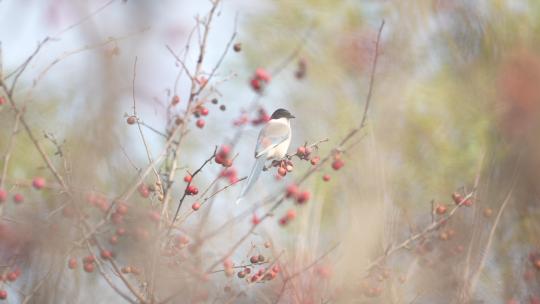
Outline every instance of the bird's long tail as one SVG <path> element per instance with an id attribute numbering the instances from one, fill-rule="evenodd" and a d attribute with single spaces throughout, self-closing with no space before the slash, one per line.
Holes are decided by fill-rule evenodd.
<path id="1" fill-rule="evenodd" d="M 256 159 L 255 163 L 253 166 L 249 176 L 246 182 L 245 182 L 240 195 L 236 202 L 238 204 L 248 192 L 252 187 L 258 179 L 263 169 L 265 163 L 266 157 L 262 156 Z"/>

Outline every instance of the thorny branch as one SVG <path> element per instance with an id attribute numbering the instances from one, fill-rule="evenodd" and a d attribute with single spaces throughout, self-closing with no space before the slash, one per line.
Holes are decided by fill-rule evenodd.
<path id="1" fill-rule="evenodd" d="M 172 227 L 177 217 L 181 207 L 185 199 L 189 193 L 188 192 L 188 188 L 191 186 L 192 180 L 196 175 L 200 173 L 205 166 L 212 160 L 214 159 L 217 154 L 217 151 L 218 147 L 216 146 L 213 153 L 209 158 L 205 160 L 201 166 L 192 173 L 190 173 L 192 179 L 187 183 L 185 187 L 184 192 L 179 200 L 178 206 L 175 213 L 174 217 L 173 217 L 167 234 L 169 234 Z"/>

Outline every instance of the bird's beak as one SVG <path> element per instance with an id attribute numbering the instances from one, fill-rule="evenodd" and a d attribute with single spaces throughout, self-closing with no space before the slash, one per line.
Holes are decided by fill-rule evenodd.
<path id="1" fill-rule="evenodd" d="M 292 119 L 297 118 L 293 115 L 290 115 L 289 118 Z"/>

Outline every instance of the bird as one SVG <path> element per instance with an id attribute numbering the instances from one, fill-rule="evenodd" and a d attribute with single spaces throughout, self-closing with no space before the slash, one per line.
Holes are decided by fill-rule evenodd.
<path id="1" fill-rule="evenodd" d="M 236 202 L 238 204 L 244 197 L 256 182 L 264 168 L 264 166 L 267 160 L 276 160 L 281 159 L 286 156 L 291 140 L 292 134 L 290 124 L 290 120 L 296 118 L 287 109 L 279 108 L 273 112 L 269 120 L 261 130 L 259 133 L 255 149 L 254 156 L 256 160 L 248 177 L 246 182 L 245 182 L 240 195 Z"/>

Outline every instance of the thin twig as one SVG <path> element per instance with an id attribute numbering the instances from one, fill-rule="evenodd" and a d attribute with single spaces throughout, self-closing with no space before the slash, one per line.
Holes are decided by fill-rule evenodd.
<path id="1" fill-rule="evenodd" d="M 304 267 L 300 270 L 295 272 L 292 274 L 287 276 L 283 281 L 278 297 L 275 302 L 275 303 L 279 303 L 280 300 L 289 281 L 290 281 L 316 265 L 333 251 L 341 244 L 337 243 L 328 250 L 323 254 L 308 265 Z"/>
<path id="2" fill-rule="evenodd" d="M 98 14 L 114 2 L 117 0 L 110 0 L 86 16 L 75 23 L 62 30 L 55 35 L 56 38 L 66 32 L 82 24 Z"/>
<path id="3" fill-rule="evenodd" d="M 411 236 L 397 245 L 392 246 L 389 248 L 381 255 L 375 259 L 365 267 L 365 272 L 369 272 L 373 267 L 380 265 L 380 263 L 393 254 L 403 249 L 406 249 L 413 242 L 436 230 L 437 229 L 455 215 L 458 209 L 462 207 L 466 201 L 472 197 L 474 193 L 474 191 L 464 197 L 459 204 L 458 204 L 449 212 L 447 216 L 441 218 L 437 221 L 432 223 L 426 227 L 421 231 Z"/>
<path id="4" fill-rule="evenodd" d="M 10 160 L 11 154 L 13 147 L 15 135 L 18 133 L 19 124 L 21 113 L 17 113 L 15 117 L 15 121 L 13 125 L 12 131 L 9 139 L 8 144 L 6 151 L 4 155 L 3 164 L 2 174 L 0 178 L 0 189 L 4 189 L 5 181 L 7 176 L 8 166 Z"/>
<path id="5" fill-rule="evenodd" d="M 147 27 L 145 29 L 116 38 L 109 38 L 101 42 L 91 45 L 87 45 L 71 51 L 66 52 L 62 54 L 47 65 L 38 75 L 33 81 L 32 87 L 36 87 L 37 85 L 53 67 L 70 57 L 84 52 L 89 51 L 100 48 L 112 43 L 116 43 L 123 40 L 130 38 L 143 32 L 147 30 Z"/>
<path id="6" fill-rule="evenodd" d="M 153 165 L 154 163 L 153 158 L 151 152 L 144 135 L 141 125 L 137 116 L 136 105 L 136 96 L 135 92 L 136 82 L 137 60 L 137 56 L 136 55 L 134 62 L 133 70 L 132 87 L 133 110 L 133 115 L 136 119 L 137 124 L 140 134 L 142 140 L 144 145 L 148 160 L 149 164 L 151 167 L 156 177 L 156 179 L 160 184 L 161 186 L 161 179 L 159 174 L 156 169 Z"/>
<path id="7" fill-rule="evenodd" d="M 186 65 L 184 61 L 176 55 L 173 49 L 168 45 L 166 45 L 166 47 L 167 49 L 176 60 L 176 61 L 180 63 L 183 69 L 186 73 L 190 79 L 194 79 L 194 78 L 189 71 L 189 70 Z"/>
<path id="8" fill-rule="evenodd" d="M 34 57 L 35 57 L 46 43 L 50 41 L 50 37 L 46 37 L 40 42 L 34 51 L 25 61 L 22 65 L 17 68 L 14 73 L 15 76 L 12 82 L 11 86 L 7 92 L 10 98 L 11 98 L 15 89 L 18 80 Z M 10 73 L 4 80 L 10 77 L 11 75 Z"/>
<path id="9" fill-rule="evenodd" d="M 475 289 L 478 281 L 486 262 L 488 254 L 491 248 L 493 241 L 496 229 L 497 228 L 503 213 L 506 207 L 511 200 L 513 191 L 517 182 L 518 164 L 516 164 L 513 180 L 511 187 L 506 197 L 498 211 L 497 215 L 491 228 L 489 234 L 486 244 L 483 251 L 481 255 L 482 257 L 477 268 L 475 272 L 471 277 L 470 283 L 466 289 L 467 289 L 464 294 L 467 298 Z"/>

